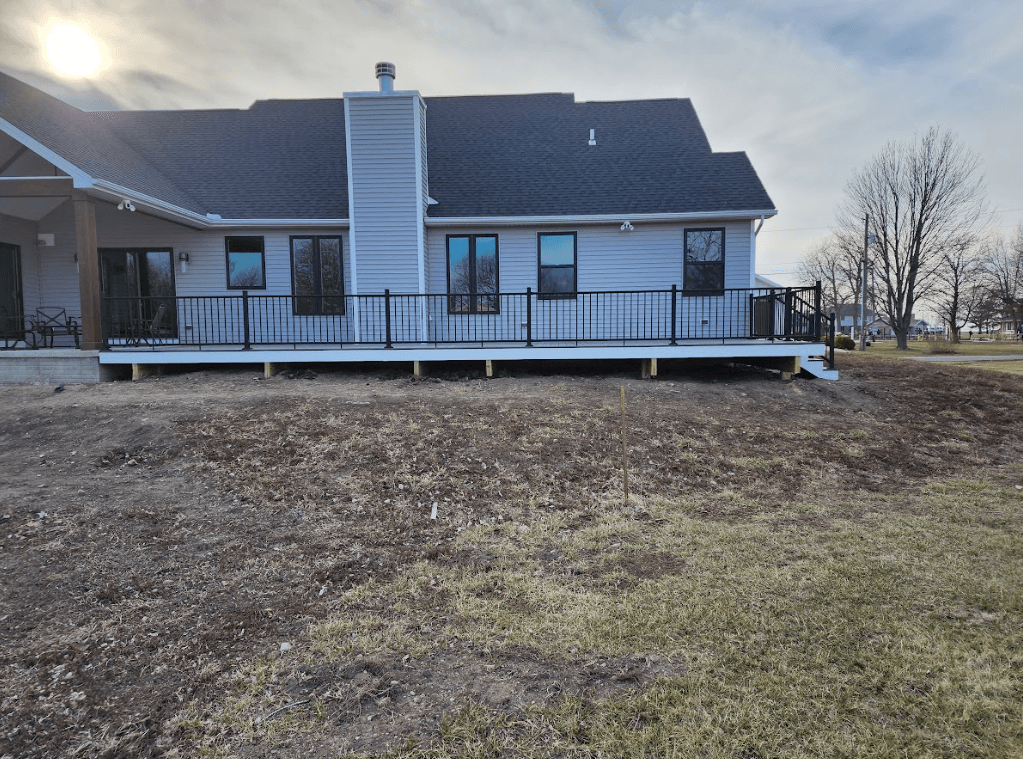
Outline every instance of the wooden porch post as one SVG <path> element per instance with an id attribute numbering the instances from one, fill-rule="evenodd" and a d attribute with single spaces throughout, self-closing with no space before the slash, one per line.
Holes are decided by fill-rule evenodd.
<path id="1" fill-rule="evenodd" d="M 99 350 L 102 346 L 100 294 L 100 273 L 94 201 L 82 191 L 75 191 L 72 196 L 74 204 L 76 237 L 76 250 L 78 261 L 82 335 L 81 348 L 85 350 Z"/>

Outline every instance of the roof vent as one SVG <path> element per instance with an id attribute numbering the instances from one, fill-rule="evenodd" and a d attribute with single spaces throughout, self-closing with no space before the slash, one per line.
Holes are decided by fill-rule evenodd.
<path id="1" fill-rule="evenodd" d="M 375 65 L 375 72 L 379 82 L 379 88 L 380 92 L 392 92 L 396 70 L 394 63 L 380 62 Z"/>
<path id="2" fill-rule="evenodd" d="M 596 146 L 597 144 L 595 137 L 595 129 L 590 129 L 588 145 L 591 146 Z"/>

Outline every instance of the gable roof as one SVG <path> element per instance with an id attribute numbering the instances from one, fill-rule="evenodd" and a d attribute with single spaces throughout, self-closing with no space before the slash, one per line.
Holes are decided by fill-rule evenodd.
<path id="1" fill-rule="evenodd" d="M 343 100 L 258 101 L 246 110 L 99 112 L 91 115 L 147 157 L 161 172 L 196 198 L 204 210 L 230 219 L 342 219 L 348 217 L 347 173 Z"/>
<path id="2" fill-rule="evenodd" d="M 430 195 L 440 202 L 429 210 L 430 218 L 488 216 L 536 216 L 708 212 L 774 209 L 772 202 L 744 153 L 713 153 L 689 99 L 576 103 L 571 93 L 515 96 L 426 97 Z M 587 145 L 591 128 L 597 145 Z"/>
<path id="3" fill-rule="evenodd" d="M 95 179 L 99 179 L 155 197 L 191 211 L 200 211 L 199 202 L 173 183 L 142 155 L 100 122 L 96 114 L 84 112 L 0 71 L 0 118 L 57 155 L 67 163 Z"/>
<path id="4" fill-rule="evenodd" d="M 428 209 L 429 219 L 513 217 L 773 212 L 773 204 L 744 153 L 713 153 L 689 99 L 577 103 L 571 94 L 427 97 L 427 152 L 430 195 L 439 202 Z M 343 99 L 258 101 L 244 110 L 83 112 L 0 72 L 0 117 L 90 176 L 137 191 L 198 214 L 214 213 L 226 219 L 348 219 L 348 198 Z M 587 145 L 591 128 L 595 132 L 596 146 Z"/>

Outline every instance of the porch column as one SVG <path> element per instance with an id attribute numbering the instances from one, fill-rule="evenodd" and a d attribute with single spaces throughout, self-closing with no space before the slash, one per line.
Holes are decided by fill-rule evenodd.
<path id="1" fill-rule="evenodd" d="M 99 350 L 102 346 L 100 292 L 100 275 L 94 201 L 82 191 L 75 191 L 72 196 L 74 204 L 76 237 L 76 249 L 79 271 L 79 284 L 81 307 L 82 333 L 81 348 L 85 350 Z"/>

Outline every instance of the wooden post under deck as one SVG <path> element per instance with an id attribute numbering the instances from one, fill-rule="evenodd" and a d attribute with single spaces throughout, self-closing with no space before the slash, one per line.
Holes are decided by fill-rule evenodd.
<path id="1" fill-rule="evenodd" d="M 72 196 L 74 204 L 76 239 L 76 248 L 79 270 L 79 286 L 81 306 L 81 327 L 82 331 L 81 348 L 85 350 L 98 350 L 102 348 L 102 337 L 100 295 L 100 272 L 94 201 L 82 191 L 75 191 Z"/>
<path id="2" fill-rule="evenodd" d="M 801 360 L 799 356 L 794 356 L 784 362 L 784 364 L 781 369 L 781 379 L 787 381 L 792 380 L 794 376 L 799 374 L 801 367 Z"/>

